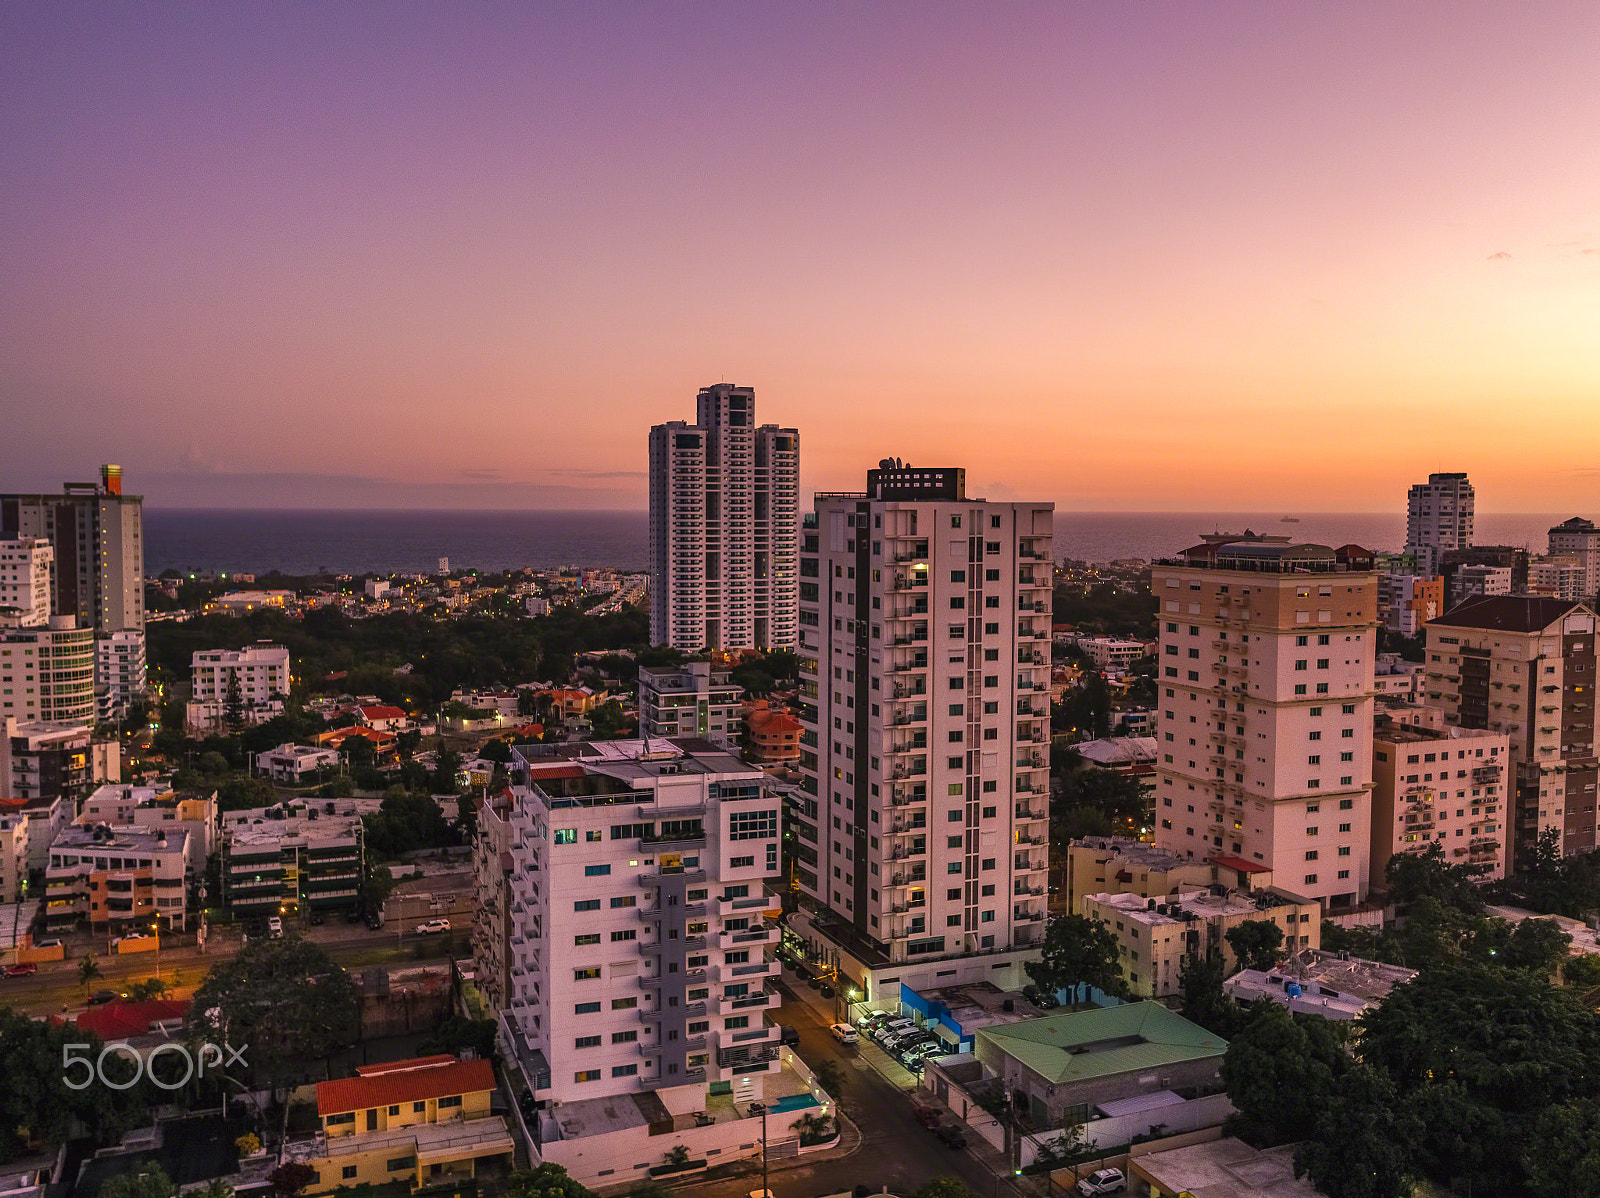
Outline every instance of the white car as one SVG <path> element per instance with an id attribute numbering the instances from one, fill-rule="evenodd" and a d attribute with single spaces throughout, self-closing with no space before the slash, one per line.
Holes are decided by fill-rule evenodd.
<path id="1" fill-rule="evenodd" d="M 1118 1192 L 1124 1189 L 1125 1179 L 1123 1172 L 1119 1169 L 1112 1168 L 1099 1170 L 1080 1180 L 1077 1186 L 1078 1194 L 1086 1196 L 1100 1195 Z"/>
<path id="2" fill-rule="evenodd" d="M 848 1024 L 836 1023 L 830 1026 L 831 1035 L 841 1044 L 851 1045 L 859 1043 L 859 1033 Z"/>
<path id="3" fill-rule="evenodd" d="M 282 919 L 278 916 L 270 916 L 267 922 L 267 928 L 269 936 L 276 938 L 282 936 L 283 932 Z"/>
<path id="4" fill-rule="evenodd" d="M 450 920 L 446 918 L 435 918 L 416 926 L 415 931 L 420 934 L 428 934 L 446 932 L 451 930 Z"/>

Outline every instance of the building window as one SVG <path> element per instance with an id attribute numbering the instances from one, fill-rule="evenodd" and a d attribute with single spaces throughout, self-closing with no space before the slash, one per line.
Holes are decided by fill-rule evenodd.
<path id="1" fill-rule="evenodd" d="M 597 1081 L 601 1079 L 601 1071 L 597 1069 L 577 1071 L 574 1075 L 574 1079 L 575 1083 L 581 1083 Z"/>
<path id="2" fill-rule="evenodd" d="M 595 980 L 599 979 L 601 975 L 601 971 L 599 967 L 587 967 L 574 970 L 574 981 L 589 980 Z"/>
<path id="3" fill-rule="evenodd" d="M 610 874 L 611 870 L 611 864 L 600 864 L 596 865 L 586 865 L 584 869 L 585 876 L 606 876 Z"/>
<path id="4" fill-rule="evenodd" d="M 611 1076 L 615 1078 L 630 1076 L 635 1076 L 638 1072 L 638 1064 L 629 1064 L 612 1067 Z"/>

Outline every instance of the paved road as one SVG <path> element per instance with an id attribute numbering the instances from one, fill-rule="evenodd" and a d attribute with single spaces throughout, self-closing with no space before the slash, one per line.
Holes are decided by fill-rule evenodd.
<path id="1" fill-rule="evenodd" d="M 1010 1187 L 969 1150 L 951 1150 L 914 1120 L 908 1094 L 886 1074 L 910 1078 L 874 1046 L 852 1048 L 839 1045 L 827 1030 L 828 1017 L 807 1002 L 790 997 L 772 1014 L 775 1021 L 799 1029 L 799 1055 L 813 1067 L 825 1060 L 839 1061 L 844 1079 L 841 1106 L 862 1133 L 862 1148 L 847 1157 L 772 1171 L 769 1187 L 777 1198 L 843 1193 L 862 1183 L 877 1191 L 887 1186 L 892 1193 L 906 1196 L 932 1178 L 955 1176 L 982 1198 L 1016 1198 Z M 736 1177 L 674 1187 L 696 1198 L 743 1198 L 761 1186 L 758 1160 L 743 1167 Z M 882 1071 L 874 1066 L 874 1054 L 881 1059 Z"/>
<path id="2" fill-rule="evenodd" d="M 337 962 L 348 965 L 372 963 L 374 955 L 396 958 L 385 963 L 397 965 L 423 964 L 448 958 L 453 936 L 417 936 L 407 928 L 403 946 L 397 946 L 398 936 L 393 928 L 378 932 L 347 924 L 312 928 L 308 938 Z M 60 962 L 41 964 L 37 974 L 20 978 L 0 978 L 0 1005 L 31 1015 L 59 1014 L 64 1007 L 74 1012 L 84 1008 L 86 994 L 77 974 L 79 956 Z M 212 965 L 237 951 L 238 941 L 213 939 L 204 954 L 192 945 L 164 947 L 160 954 L 160 974 L 173 988 L 169 997 L 190 997 Z M 120 954 L 94 953 L 101 976 L 90 983 L 89 990 L 121 990 L 129 984 L 156 975 L 157 953 Z M 423 957 L 415 958 L 418 943 L 422 946 Z"/>

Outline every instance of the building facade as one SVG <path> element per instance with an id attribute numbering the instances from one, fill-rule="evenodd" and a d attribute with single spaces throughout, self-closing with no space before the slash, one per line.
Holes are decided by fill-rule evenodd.
<path id="1" fill-rule="evenodd" d="M 219 834 L 223 903 L 236 918 L 264 918 L 276 914 L 290 917 L 333 910 L 355 910 L 360 904 L 360 889 L 365 870 L 364 824 L 352 808 L 338 814 L 314 803 L 297 802 L 269 808 L 231 811 L 221 816 Z"/>
<path id="2" fill-rule="evenodd" d="M 191 664 L 191 699 L 186 712 L 186 722 L 194 729 L 209 729 L 236 717 L 240 723 L 255 723 L 280 713 L 291 685 L 289 652 L 284 646 L 262 643 L 243 650 L 217 650 L 195 651 Z"/>
<path id="3" fill-rule="evenodd" d="M 706 648 L 793 648 L 796 643 L 796 556 L 799 440 L 797 429 L 756 424 L 754 389 L 718 383 L 699 392 L 695 425 L 673 422 L 652 427 L 650 439 L 651 641 L 691 652 Z"/>
<path id="4" fill-rule="evenodd" d="M 1441 556 L 1445 551 L 1465 548 L 1473 544 L 1475 505 L 1474 490 L 1464 473 L 1431 473 L 1426 483 L 1412 486 L 1408 495 L 1406 552 L 1414 558 L 1417 572 L 1428 578 L 1440 573 Z"/>
<path id="5" fill-rule="evenodd" d="M 52 612 L 54 549 L 47 539 L 35 537 L 19 537 L 0 541 L 0 618 L 24 627 L 46 624 Z"/>
<path id="6" fill-rule="evenodd" d="M 1590 520 L 1574 517 L 1550 529 L 1548 535 L 1548 550 L 1551 557 L 1569 558 L 1578 563 L 1582 570 L 1581 593 L 1576 597 L 1589 604 L 1593 604 L 1600 589 L 1600 529 Z"/>
<path id="7" fill-rule="evenodd" d="M 957 957 L 988 979 L 992 968 L 1008 971 L 1002 985 L 1019 981 L 1011 963 L 1036 950 L 1046 920 L 1048 760 L 1053 508 L 1045 503 L 998 503 L 968 496 L 960 468 L 923 469 L 887 464 L 869 472 L 865 493 L 819 495 L 803 530 L 801 566 L 801 794 L 793 811 L 794 881 L 804 909 L 790 924 L 811 952 L 871 1000 L 879 987 L 929 983 Z"/>
<path id="8" fill-rule="evenodd" d="M 638 674 L 639 728 L 641 735 L 655 737 L 704 736 L 722 740 L 735 739 L 739 730 L 741 688 L 730 680 L 730 670 L 713 667 L 709 662 L 694 661 L 677 668 L 661 667 L 641 667 Z"/>
<path id="9" fill-rule="evenodd" d="M 1327 546 L 1240 541 L 1199 546 L 1181 558 L 1156 564 L 1152 576 L 1161 634 L 1161 708 L 1155 844 L 1176 853 L 1201 859 L 1223 855 L 1270 870 L 1279 883 L 1337 909 L 1360 903 L 1370 887 L 1370 793 L 1377 580 L 1373 571 L 1345 571 Z"/>
<path id="10" fill-rule="evenodd" d="M 706 1091 L 736 1092 L 778 1066 L 778 1027 L 765 1017 L 779 999 L 775 988 L 778 896 L 768 891 L 765 880 L 781 872 L 778 802 L 763 774 L 702 739 L 515 747 L 509 804 L 481 807 L 486 837 L 510 844 L 510 1005 L 501 1013 L 542 1066 L 532 1088 L 544 1105 L 652 1091 L 671 1109 L 703 1109 Z"/>
<path id="11" fill-rule="evenodd" d="M 111 723 L 121 718 L 133 702 L 143 699 L 147 693 L 147 663 L 145 631 L 129 629 L 99 635 L 95 642 L 95 655 L 97 718 L 101 723 Z"/>
<path id="12" fill-rule="evenodd" d="M 73 825 L 62 830 L 51 844 L 45 878 L 45 926 L 50 932 L 71 929 L 86 919 L 96 930 L 148 932 L 155 923 L 177 931 L 185 928 L 187 908 L 187 866 L 190 856 L 186 831 L 165 832 L 98 824 L 92 827 Z"/>
<path id="13" fill-rule="evenodd" d="M 1395 853 L 1424 851 L 1430 844 L 1438 844 L 1448 863 L 1482 868 L 1485 881 L 1506 876 L 1506 842 L 1511 819 L 1510 748 L 1507 734 L 1453 726 L 1435 731 L 1380 721 L 1374 737 L 1374 765 L 1372 869 L 1375 877 L 1382 877 L 1390 859 Z"/>
<path id="14" fill-rule="evenodd" d="M 1428 627 L 1426 635 L 1427 701 L 1443 709 L 1448 724 L 1506 734 L 1513 771 L 1514 803 L 1510 824 L 1508 873 L 1516 869 L 1518 855 L 1527 852 L 1544 832 L 1555 831 L 1562 855 L 1584 853 L 1596 848 L 1597 738 L 1595 612 L 1586 605 L 1552 597 L 1484 596 L 1462 604 Z"/>
<path id="15" fill-rule="evenodd" d="M 90 727 L 96 719 L 95 639 L 92 628 L 79 627 L 72 616 L 51 616 L 47 626 L 0 629 L 0 717 L 14 718 L 20 722 L 46 721 Z"/>
<path id="16" fill-rule="evenodd" d="M 1381 573 L 1378 579 L 1379 587 L 1378 598 L 1380 615 L 1386 628 L 1400 636 L 1415 637 L 1423 624 L 1441 614 L 1445 608 L 1445 587 L 1443 578 L 1426 578 L 1412 574 Z"/>

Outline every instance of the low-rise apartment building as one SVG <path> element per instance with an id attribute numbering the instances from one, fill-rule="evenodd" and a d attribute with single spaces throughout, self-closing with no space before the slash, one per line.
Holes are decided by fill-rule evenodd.
<path id="1" fill-rule="evenodd" d="M 357 1076 L 321 1082 L 315 1087 L 320 1131 L 308 1139 L 291 1139 L 285 1150 L 286 1159 L 312 1167 L 316 1176 L 304 1192 L 313 1196 L 357 1187 L 407 1183 L 412 1191 L 435 1186 L 471 1186 L 474 1181 L 509 1173 L 515 1147 L 504 1117 L 490 1113 L 496 1082 L 492 1065 L 486 1060 L 461 1061 L 442 1055 L 357 1067 Z"/>
<path id="2" fill-rule="evenodd" d="M 221 873 L 224 905 L 237 917 L 297 916 L 302 913 L 357 908 L 364 869 L 364 825 L 356 813 L 336 814 L 306 801 L 265 808 L 227 812 L 221 820 Z"/>
<path id="3" fill-rule="evenodd" d="M 291 680 L 289 651 L 284 647 L 267 641 L 242 650 L 207 650 L 194 652 L 191 663 L 192 689 L 186 720 L 194 729 L 209 729 L 233 719 L 252 725 L 283 711 L 283 698 L 290 693 Z"/>
<path id="4" fill-rule="evenodd" d="M 98 824 L 92 827 L 77 825 L 66 827 L 51 844 L 45 879 L 45 925 L 48 931 L 69 930 L 85 920 L 96 930 L 124 931 L 145 930 L 154 922 L 179 931 L 187 924 L 187 863 L 189 859 L 188 833 L 180 829 L 170 832 Z"/>
<path id="5" fill-rule="evenodd" d="M 340 763 L 340 753 L 335 749 L 298 745 L 287 742 L 273 749 L 257 754 L 255 758 L 256 769 L 275 783 L 291 786 L 300 786 L 316 780 L 323 768 L 336 769 Z"/>
<path id="6" fill-rule="evenodd" d="M 19 903 L 24 900 L 28 880 L 29 860 L 30 815 L 23 801 L 0 798 L 0 903 Z"/>
<path id="7" fill-rule="evenodd" d="M 800 737 L 804 727 L 795 715 L 781 706 L 774 707 L 768 700 L 760 699 L 748 704 L 743 715 L 744 747 L 751 757 L 766 767 L 798 764 L 800 756 Z"/>
<path id="8" fill-rule="evenodd" d="M 1057 897 L 1064 897 L 1065 911 L 1077 911 L 1080 897 L 1094 893 L 1131 893 L 1145 898 L 1168 895 L 1183 887 L 1205 887 L 1216 881 L 1215 871 L 1210 862 L 1187 857 L 1132 838 L 1092 836 L 1070 841 L 1066 847 L 1064 876 L 1055 887 Z"/>
<path id="9" fill-rule="evenodd" d="M 1297 1013 L 1312 1014 L 1339 1021 L 1353 1020 L 1384 998 L 1396 986 L 1416 978 L 1417 970 L 1353 957 L 1348 954 L 1306 949 L 1290 955 L 1278 969 L 1267 972 L 1245 968 L 1224 982 L 1224 991 L 1242 1005 L 1266 998 Z"/>
<path id="10" fill-rule="evenodd" d="M 1283 933 L 1283 953 L 1320 946 L 1322 910 L 1318 901 L 1273 887 L 1241 892 L 1218 884 L 1205 889 L 1177 892 L 1162 899 L 1131 894 L 1089 894 L 1080 900 L 1080 912 L 1112 930 L 1118 941 L 1122 970 L 1131 989 L 1137 996 L 1157 998 L 1179 993 L 1182 964 L 1188 956 L 1218 953 L 1229 971 L 1239 967 L 1226 933 L 1248 921 L 1265 921 L 1277 924 Z"/>
<path id="11" fill-rule="evenodd" d="M 1374 789 L 1372 795 L 1372 860 L 1374 877 L 1383 877 L 1390 858 L 1397 853 L 1423 851 L 1431 844 L 1439 845 L 1448 864 L 1480 866 L 1484 881 L 1505 877 L 1512 804 L 1509 736 L 1505 733 L 1450 725 L 1436 730 L 1392 723 L 1380 717 L 1374 735 Z"/>
<path id="12" fill-rule="evenodd" d="M 742 689 L 731 681 L 730 671 L 703 661 L 691 661 L 680 667 L 640 667 L 638 678 L 640 735 L 652 737 L 705 736 L 723 740 L 738 737 Z"/>
<path id="13" fill-rule="evenodd" d="M 171 832 L 175 827 L 189 833 L 187 867 L 192 878 L 202 876 L 208 859 L 216 844 L 218 815 L 216 793 L 201 791 L 177 792 L 166 786 L 136 786 L 107 783 L 95 789 L 84 802 L 75 823 L 85 826 L 105 824 Z"/>
<path id="14" fill-rule="evenodd" d="M 7 797 L 30 800 L 64 798 L 74 814 L 79 803 L 97 783 L 116 781 L 120 776 L 120 748 L 115 740 L 95 741 L 89 728 L 81 724 L 4 719 L 4 743 L 0 745 L 0 779 Z"/>
<path id="15" fill-rule="evenodd" d="M 1110 669 L 1125 670 L 1134 662 L 1151 653 L 1153 647 L 1145 642 L 1102 637 L 1084 637 L 1077 641 L 1078 648 L 1084 652 L 1098 669 L 1105 670 Z"/>

